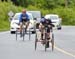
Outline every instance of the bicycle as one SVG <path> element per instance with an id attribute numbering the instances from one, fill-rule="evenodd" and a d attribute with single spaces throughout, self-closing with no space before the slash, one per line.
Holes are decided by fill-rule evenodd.
<path id="1" fill-rule="evenodd" d="M 16 40 L 17 42 L 17 38 L 18 34 L 21 34 L 19 35 L 23 37 L 23 42 L 25 38 L 25 34 L 27 33 L 27 29 L 25 23 L 23 21 L 22 32 L 21 33 L 17 33 L 19 32 L 19 29 L 16 30 Z M 30 39 L 31 35 L 30 32 L 30 28 L 29 30 L 29 41 Z"/>

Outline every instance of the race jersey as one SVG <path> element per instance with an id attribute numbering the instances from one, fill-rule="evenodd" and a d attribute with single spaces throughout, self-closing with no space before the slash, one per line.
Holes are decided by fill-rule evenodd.
<path id="1" fill-rule="evenodd" d="M 50 25 L 52 25 L 52 24 L 51 20 L 42 19 L 44 20 L 40 22 L 45 26 Z"/>
<path id="2" fill-rule="evenodd" d="M 20 22 L 27 21 L 29 21 L 29 17 L 28 14 L 21 14 L 20 17 Z"/>

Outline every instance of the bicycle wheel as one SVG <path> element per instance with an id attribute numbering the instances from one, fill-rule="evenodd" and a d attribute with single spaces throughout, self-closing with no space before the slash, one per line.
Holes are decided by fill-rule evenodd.
<path id="1" fill-rule="evenodd" d="M 25 31 L 24 27 L 22 33 L 23 37 L 23 41 L 24 41 Z"/>
<path id="2" fill-rule="evenodd" d="M 37 40 L 38 42 L 37 35 L 36 33 L 35 40 L 35 51 L 37 47 Z"/>
<path id="3" fill-rule="evenodd" d="M 52 52 L 54 49 L 54 34 L 52 32 L 52 41 L 51 39 L 52 47 Z"/>
<path id="4" fill-rule="evenodd" d="M 16 31 L 16 42 L 17 40 L 17 29 Z"/>
<path id="5" fill-rule="evenodd" d="M 30 29 L 29 30 L 29 41 L 31 37 Z"/>

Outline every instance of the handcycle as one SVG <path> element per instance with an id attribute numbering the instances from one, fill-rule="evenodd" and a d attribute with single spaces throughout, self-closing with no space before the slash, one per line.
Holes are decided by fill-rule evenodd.
<path id="1" fill-rule="evenodd" d="M 54 50 L 54 38 L 53 27 L 50 28 L 51 32 L 50 30 L 50 39 L 48 41 L 47 36 L 47 27 L 45 27 L 45 33 L 43 34 L 45 34 L 44 38 L 45 36 L 44 40 L 42 40 L 40 39 L 42 38 L 38 39 L 38 35 L 36 31 L 35 43 L 35 51 L 37 47 L 37 43 L 40 42 L 44 42 L 45 50 L 46 52 L 47 48 L 46 45 L 47 47 L 47 42 L 51 43 L 52 51 Z"/>
<path id="2" fill-rule="evenodd" d="M 19 34 L 20 34 L 21 37 L 21 34 L 24 42 L 25 36 L 27 33 L 27 29 L 25 24 L 23 20 L 22 32 L 20 33 L 20 32 L 19 29 L 16 29 L 16 40 L 17 42 L 17 38 Z M 30 28 L 29 30 L 29 41 L 30 39 L 31 35 L 30 32 Z"/>

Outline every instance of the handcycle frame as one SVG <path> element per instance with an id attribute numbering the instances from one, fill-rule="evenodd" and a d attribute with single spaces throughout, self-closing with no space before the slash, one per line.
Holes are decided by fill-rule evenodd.
<path id="1" fill-rule="evenodd" d="M 52 35 L 50 34 L 51 35 L 50 40 L 47 40 L 47 34 L 46 36 L 47 32 L 47 28 L 45 28 L 45 39 L 43 40 L 40 39 L 40 41 L 37 37 L 37 33 L 36 31 L 35 43 L 35 51 L 37 47 L 37 42 L 45 42 L 45 52 L 47 50 L 46 46 L 48 41 L 50 42 L 52 46 L 51 45 L 52 49 L 53 52 L 54 48 L 54 37 L 53 28 L 49 29 L 52 31 L 49 32 L 53 34 Z"/>

